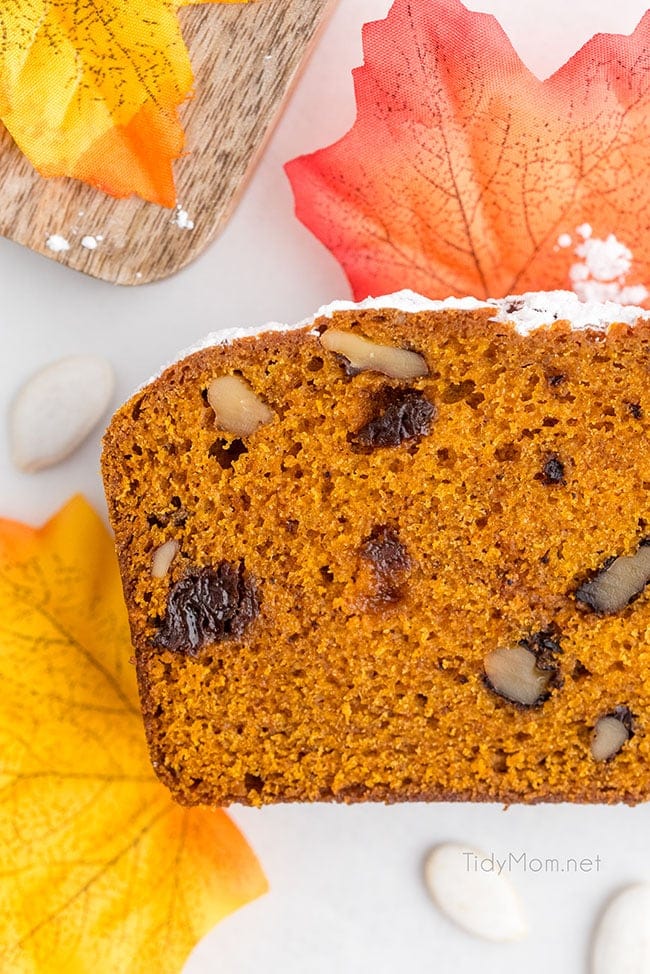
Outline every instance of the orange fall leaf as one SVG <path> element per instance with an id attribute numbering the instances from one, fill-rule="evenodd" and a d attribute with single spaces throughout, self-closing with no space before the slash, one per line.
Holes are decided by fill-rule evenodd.
<path id="1" fill-rule="evenodd" d="M 207 2 L 211 0 L 69 0 L 32 0 L 2 5 L 0 12 L 0 118 L 23 153 L 43 176 L 73 176 L 120 198 L 134 194 L 165 206 L 173 206 L 176 200 L 172 164 L 182 153 L 185 139 L 177 108 L 190 93 L 194 77 L 178 23 L 177 9 L 191 2 Z M 229 3 L 248 0 L 212 0 Z"/>
<path id="2" fill-rule="evenodd" d="M 255 857 L 227 815 L 221 810 L 184 809 L 174 805 L 151 771 L 140 718 L 127 623 L 113 546 L 101 521 L 84 500 L 76 497 L 40 530 L 0 520 L 0 671 L 4 697 L 0 720 L 0 842 L 2 850 L 0 969 L 15 974 L 107 974 L 122 970 L 134 974 L 171 974 L 180 970 L 193 945 L 220 919 L 265 890 L 265 881 Z"/>
<path id="3" fill-rule="evenodd" d="M 353 72 L 358 114 L 353 128 L 335 144 L 290 162 L 286 168 L 295 193 L 297 215 L 341 262 L 357 299 L 409 287 L 433 298 L 470 294 L 482 297 L 573 286 L 579 296 L 635 303 L 647 302 L 650 277 L 650 235 L 647 231 L 650 197 L 647 170 L 650 159 L 650 11 L 631 36 L 597 35 L 548 80 L 541 82 L 524 66 L 494 16 L 468 11 L 459 0 L 395 0 L 387 18 L 364 26 L 364 65 Z"/>

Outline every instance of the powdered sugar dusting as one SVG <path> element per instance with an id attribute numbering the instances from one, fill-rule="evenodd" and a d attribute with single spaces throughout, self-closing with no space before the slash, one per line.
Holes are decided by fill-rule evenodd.
<path id="1" fill-rule="evenodd" d="M 260 326 L 240 327 L 233 327 L 210 333 L 198 342 L 180 353 L 176 361 L 203 349 L 219 345 L 231 344 L 235 341 L 243 338 L 256 337 L 262 334 L 295 330 L 305 327 L 311 323 L 313 319 L 291 325 L 275 322 L 270 322 Z"/>
<path id="2" fill-rule="evenodd" d="M 357 304 L 346 301 L 337 301 L 320 309 L 310 322 L 320 317 L 330 317 L 338 311 L 390 308 L 412 313 L 424 311 L 469 310 L 491 307 L 496 311 L 491 320 L 504 323 L 509 322 L 519 334 L 526 335 L 538 328 L 552 325 L 555 321 L 564 320 L 569 321 L 573 329 L 582 330 L 586 329 L 605 330 L 614 322 L 634 324 L 640 317 L 650 317 L 650 313 L 640 307 L 626 306 L 610 301 L 582 301 L 576 293 L 569 291 L 535 292 L 484 301 L 470 297 L 432 300 L 407 290 L 376 298 L 370 298 Z"/>
<path id="3" fill-rule="evenodd" d="M 464 310 L 475 310 L 486 306 L 487 302 L 470 297 L 457 298 L 451 297 L 441 300 L 436 300 L 427 298 L 410 290 L 404 290 L 375 298 L 370 297 L 358 303 L 344 300 L 338 300 L 320 308 L 309 321 L 313 321 L 321 317 L 331 317 L 335 313 L 343 311 L 377 309 L 393 309 L 411 313 L 423 311 Z"/>
<path id="4" fill-rule="evenodd" d="M 407 313 L 489 309 L 494 312 L 490 320 L 511 325 L 516 332 L 524 336 L 541 327 L 548 327 L 557 321 L 568 321 L 573 329 L 605 331 L 615 321 L 634 325 L 640 318 L 650 318 L 650 312 L 639 307 L 623 306 L 614 302 L 582 301 L 572 291 L 530 292 L 522 295 L 484 301 L 472 297 L 431 300 L 408 289 L 395 293 L 358 302 L 339 300 L 322 307 L 312 316 L 294 324 L 272 322 L 256 326 L 230 328 L 210 333 L 198 342 L 182 351 L 139 388 L 143 388 L 158 378 L 167 368 L 192 354 L 210 347 L 228 344 L 243 338 L 257 337 L 270 332 L 284 332 L 311 328 L 318 319 L 344 311 L 393 309 Z M 317 335 L 318 331 L 312 330 L 310 334 Z"/>
<path id="5" fill-rule="evenodd" d="M 425 310 L 436 311 L 451 309 L 475 310 L 486 306 L 486 302 L 482 302 L 471 297 L 461 298 L 452 297 L 442 300 L 432 300 L 408 290 L 402 291 L 376 298 L 369 298 L 357 303 L 346 300 L 338 300 L 320 308 L 315 314 L 294 324 L 287 324 L 272 322 L 259 326 L 230 328 L 210 333 L 194 345 L 180 353 L 176 361 L 193 353 L 216 345 L 229 344 L 241 338 L 254 337 L 269 332 L 283 332 L 308 328 L 318 319 L 324 317 L 331 318 L 335 313 L 349 310 L 390 309 L 401 310 L 407 313 L 412 313 Z"/>
<path id="6" fill-rule="evenodd" d="M 68 251 L 70 248 L 70 243 L 66 238 L 58 234 L 52 234 L 46 238 L 46 245 L 51 252 L 55 253 L 62 253 Z"/>
<path id="7" fill-rule="evenodd" d="M 162 366 L 160 370 L 138 388 L 136 393 L 153 382 L 161 376 L 166 369 L 189 356 L 210 347 L 229 344 L 240 339 L 259 336 L 271 332 L 283 332 L 300 329 L 311 323 L 311 318 L 309 322 L 301 322 L 291 325 L 274 322 L 256 326 L 227 328 L 216 332 L 211 332 L 194 344 L 181 350 L 174 359 Z"/>
<path id="8" fill-rule="evenodd" d="M 510 322 L 519 334 L 525 335 L 541 327 L 547 327 L 558 321 L 568 321 L 574 330 L 587 330 L 605 331 L 615 322 L 634 324 L 641 318 L 650 318 L 650 313 L 642 308 L 629 305 L 625 306 L 612 301 L 581 300 L 577 294 L 571 291 L 555 291 L 553 292 L 530 292 L 526 294 L 487 302 L 498 310 L 492 320 L 505 323 Z"/>
<path id="9" fill-rule="evenodd" d="M 190 217 L 188 211 L 178 205 L 176 208 L 174 216 L 171 222 L 178 227 L 182 229 L 191 230 L 194 228 L 194 222 Z"/>
<path id="10" fill-rule="evenodd" d="M 580 299 L 587 302 L 593 301 L 602 302 L 614 301 L 622 305 L 639 304 L 648 298 L 648 290 L 643 284 L 629 285 L 627 281 L 632 265 L 633 255 L 629 248 L 610 233 L 606 238 L 594 237 L 592 227 L 588 224 L 583 224 L 575 230 L 580 239 L 573 252 L 578 259 L 569 269 L 569 276 L 574 290 Z M 573 240 L 569 234 L 562 234 L 558 239 L 559 246 L 570 246 Z"/>
<path id="11" fill-rule="evenodd" d="M 89 235 L 83 235 L 79 240 L 78 235 L 81 231 L 76 227 L 72 227 L 70 233 L 73 239 L 72 243 L 67 238 L 60 234 L 53 234 L 47 237 L 46 242 L 48 249 L 54 253 L 62 253 L 70 250 L 73 244 L 78 244 L 85 249 L 91 251 L 95 250 L 104 238 L 101 234 Z M 83 215 L 83 211 L 80 211 L 80 215 Z"/>

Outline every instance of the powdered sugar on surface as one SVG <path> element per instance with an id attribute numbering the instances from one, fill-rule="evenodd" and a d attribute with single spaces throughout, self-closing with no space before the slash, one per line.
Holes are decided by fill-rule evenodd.
<path id="1" fill-rule="evenodd" d="M 569 268 L 569 277 L 574 291 L 581 300 L 603 302 L 613 301 L 625 305 L 642 303 L 648 296 L 648 290 L 643 284 L 628 284 L 628 277 L 632 267 L 633 255 L 629 248 L 612 233 L 603 238 L 595 237 L 591 226 L 585 223 L 575 229 L 578 239 L 573 251 L 577 259 Z M 558 238 L 558 245 L 563 248 L 571 246 L 574 240 L 569 233 L 563 233 Z"/>
<path id="2" fill-rule="evenodd" d="M 259 326 L 230 328 L 210 333 L 190 347 L 182 351 L 174 361 L 179 361 L 191 354 L 209 347 L 231 343 L 241 338 L 254 337 L 270 332 L 284 332 L 308 328 L 321 317 L 331 317 L 337 312 L 353 310 L 384 309 L 394 309 L 412 313 L 423 310 L 438 311 L 454 308 L 458 309 L 475 310 L 486 306 L 486 303 L 470 297 L 460 299 L 452 297 L 444 300 L 432 300 L 407 290 L 376 298 L 369 298 L 357 303 L 345 300 L 338 300 L 320 308 L 315 314 L 294 324 L 271 322 Z"/>
<path id="3" fill-rule="evenodd" d="M 312 319 L 307 322 L 301 322 L 291 325 L 274 322 L 270 322 L 259 326 L 226 328 L 217 332 L 211 332 L 196 343 L 182 350 L 170 361 L 161 367 L 159 371 L 134 391 L 138 392 L 159 378 L 168 368 L 191 355 L 210 347 L 230 344 L 237 340 L 250 337 L 255 337 L 272 332 L 285 332 L 300 329 L 311 323 Z"/>
<path id="4" fill-rule="evenodd" d="M 80 242 L 82 247 L 89 250 L 95 250 L 98 245 L 98 238 L 91 235 L 83 236 Z"/>
<path id="5" fill-rule="evenodd" d="M 171 222 L 181 229 L 192 230 L 194 227 L 194 222 L 190 217 L 188 211 L 178 205 L 176 208 L 174 216 Z"/>
<path id="6" fill-rule="evenodd" d="M 85 249 L 91 251 L 95 250 L 103 239 L 103 235 L 84 235 L 78 240 L 78 229 L 73 227 L 71 233 L 74 245 L 78 243 Z M 70 250 L 72 245 L 68 239 L 60 234 L 52 234 L 46 238 L 46 245 L 51 252 L 56 253 L 62 253 Z M 81 216 L 84 211 L 80 211 Z"/>
<path id="7" fill-rule="evenodd" d="M 539 328 L 551 325 L 556 321 L 569 321 L 573 330 L 594 330 L 604 332 L 615 322 L 634 324 L 640 319 L 650 317 L 650 312 L 642 308 L 629 305 L 625 306 L 612 301 L 582 300 L 573 291 L 556 291 L 552 292 L 532 292 L 519 296 L 514 296 L 498 300 L 489 300 L 489 304 L 498 310 L 492 320 L 505 323 L 512 323 L 518 334 L 525 335 Z"/>
<path id="8" fill-rule="evenodd" d="M 451 297 L 441 300 L 429 299 L 410 290 L 404 290 L 375 298 L 371 297 L 357 303 L 345 300 L 338 300 L 320 308 L 309 321 L 313 321 L 320 317 L 331 317 L 334 313 L 353 310 L 386 309 L 393 309 L 413 313 L 424 311 L 463 310 L 476 310 L 490 303 L 471 297 L 465 297 L 461 298 Z"/>
<path id="9" fill-rule="evenodd" d="M 55 253 L 62 253 L 68 251 L 70 248 L 70 243 L 66 238 L 58 234 L 52 234 L 46 238 L 46 245 L 51 252 Z"/>
<path id="10" fill-rule="evenodd" d="M 341 311 L 394 309 L 409 313 L 425 311 L 465 310 L 492 309 L 491 321 L 510 324 L 517 333 L 525 336 L 536 329 L 549 326 L 558 321 L 568 321 L 573 329 L 580 330 L 590 329 L 604 332 L 615 321 L 634 325 L 638 319 L 650 317 L 650 313 L 641 307 L 623 306 L 615 302 L 583 301 L 572 291 L 535 292 L 484 301 L 472 297 L 431 300 L 408 289 L 395 293 L 365 300 L 357 303 L 345 300 L 338 300 L 322 307 L 313 316 L 293 324 L 272 322 L 256 326 L 230 328 L 210 333 L 195 344 L 183 350 L 140 387 L 139 391 L 157 379 L 167 368 L 192 354 L 210 347 L 228 344 L 243 338 L 256 337 L 267 333 L 284 332 L 309 328 L 320 318 L 329 318 Z"/>
<path id="11" fill-rule="evenodd" d="M 320 309 L 312 319 L 302 325 L 308 324 L 320 317 L 330 317 L 338 311 L 373 309 L 394 309 L 412 313 L 423 311 L 472 310 L 488 307 L 496 310 L 491 320 L 501 323 L 511 323 L 519 334 L 526 335 L 538 328 L 551 325 L 558 320 L 567 320 L 575 330 L 594 329 L 604 332 L 613 322 L 634 323 L 640 318 L 650 316 L 649 312 L 640 307 L 626 306 L 610 301 L 582 301 L 573 291 L 534 292 L 483 301 L 470 297 L 432 300 L 407 290 L 376 298 L 370 298 L 357 304 L 345 301 L 337 301 Z"/>

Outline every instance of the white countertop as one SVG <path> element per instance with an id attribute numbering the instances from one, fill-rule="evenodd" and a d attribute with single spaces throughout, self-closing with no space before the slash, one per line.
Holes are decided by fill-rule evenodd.
<path id="1" fill-rule="evenodd" d="M 396 970 L 474 972 L 575 974 L 585 970 L 589 932 L 598 910 L 612 893 L 629 882 L 650 879 L 650 809 L 547 806 L 503 809 L 495 806 L 412 805 L 343 807 L 303 806 L 233 811 L 270 877 L 271 893 L 224 921 L 197 948 L 186 966 L 186 974 L 365 972 L 387 974 Z M 69 353 L 97 352 L 112 360 L 119 378 L 115 405 L 184 347 L 211 330 L 272 320 L 296 321 L 334 298 L 350 296 L 344 275 L 329 253 L 294 218 L 291 192 L 281 165 L 289 159 L 335 141 L 354 118 L 350 69 L 361 61 L 361 23 L 386 15 L 390 0 L 341 0 L 230 224 L 220 238 L 195 264 L 168 281 L 131 289 L 110 287 L 0 239 L 3 353 L 0 357 L 0 405 L 4 411 L 23 379 L 42 364 Z M 476 942 L 446 922 L 428 901 L 422 882 L 422 860 L 431 845 L 451 838 L 499 855 L 601 860 L 598 871 L 564 874 L 514 865 L 510 876 L 522 893 L 531 919 L 532 935 L 522 944 L 501 946 Z M 484 0 L 467 6 L 497 13 L 526 63 L 542 78 L 553 71 L 596 31 L 631 32 L 647 6 L 640 0 L 624 0 L 607 5 L 594 0 Z M 99 433 L 65 464 L 34 476 L 18 474 L 9 463 L 5 429 L 0 429 L 0 514 L 39 524 L 79 490 L 103 511 L 103 497 L 98 471 Z"/>

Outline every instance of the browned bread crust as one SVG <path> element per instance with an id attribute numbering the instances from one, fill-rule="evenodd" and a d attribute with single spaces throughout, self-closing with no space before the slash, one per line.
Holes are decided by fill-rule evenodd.
<path id="1" fill-rule="evenodd" d="M 565 322 L 521 337 L 510 325 L 491 322 L 489 310 L 410 313 L 358 309 L 316 321 L 317 328 L 353 331 L 377 343 L 413 349 L 425 356 L 428 374 L 408 381 L 352 369 L 308 328 L 210 347 L 175 364 L 118 411 L 105 437 L 103 472 L 131 624 L 146 731 L 155 770 L 180 802 L 214 804 L 330 800 L 449 800 L 639 802 L 650 792 L 650 592 L 632 593 L 629 605 L 610 613 L 590 604 L 583 587 L 615 557 L 634 554 L 650 533 L 650 326 L 613 325 L 607 334 L 572 330 Z M 273 416 L 251 435 L 235 436 L 217 427 L 207 392 L 215 377 L 239 374 Z M 525 707 L 498 693 L 486 672 L 491 653 L 517 647 L 532 652 L 540 699 Z M 593 757 L 593 728 L 607 714 L 626 724 L 627 739 L 607 761 Z M 171 540 L 174 558 L 162 577 L 152 577 L 152 558 Z"/>

